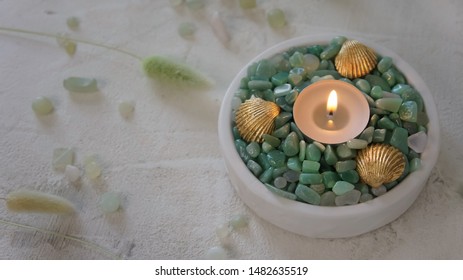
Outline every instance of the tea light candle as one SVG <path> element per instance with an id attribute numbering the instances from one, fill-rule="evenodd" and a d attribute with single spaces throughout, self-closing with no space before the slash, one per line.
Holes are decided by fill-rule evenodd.
<path id="1" fill-rule="evenodd" d="M 295 102 L 293 109 L 293 116 L 296 124 L 304 135 L 316 141 L 326 144 L 335 144 L 342 143 L 354 138 L 364 130 L 369 120 L 370 111 L 367 100 L 359 90 L 354 86 L 346 82 L 335 80 L 323 80 L 314 83 L 302 90 Z"/>

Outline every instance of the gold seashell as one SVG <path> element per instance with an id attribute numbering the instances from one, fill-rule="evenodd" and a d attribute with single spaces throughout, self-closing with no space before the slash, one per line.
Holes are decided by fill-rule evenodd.
<path id="1" fill-rule="evenodd" d="M 344 42 L 344 43 L 335 59 L 335 63 L 336 69 L 340 74 L 348 78 L 352 79 L 361 77 L 367 74 L 376 67 L 377 63 L 377 58 L 375 52 L 370 48 L 355 40 L 348 40 Z"/>
<path id="2" fill-rule="evenodd" d="M 359 151 L 356 159 L 357 165 L 356 169 L 362 181 L 372 187 L 376 188 L 382 185 L 382 184 L 391 182 L 399 178 L 404 172 L 406 162 L 405 155 L 396 148 L 390 145 L 384 144 L 374 144 L 368 146 L 368 147 Z"/>
<path id="3" fill-rule="evenodd" d="M 252 98 L 254 99 L 249 99 L 242 103 L 236 112 L 236 117 L 235 119 L 237 128 L 242 138 L 247 141 L 250 142 L 254 141 L 259 143 L 263 142 L 262 135 L 272 133 L 274 129 L 274 119 L 278 116 L 280 109 L 276 103 L 264 100 L 260 98 Z"/>

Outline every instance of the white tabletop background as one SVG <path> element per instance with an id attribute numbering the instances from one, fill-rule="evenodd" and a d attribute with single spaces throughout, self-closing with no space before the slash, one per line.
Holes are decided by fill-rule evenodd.
<path id="1" fill-rule="evenodd" d="M 257 1 L 257 8 L 244 12 L 235 0 L 206 1 L 204 9 L 192 13 L 185 5 L 174 9 L 168 0 L 110 1 L 64 1 L 54 0 L 32 1 L 2 0 L 0 4 L 0 26 L 55 33 L 66 32 L 75 37 L 103 43 L 134 52 L 144 57 L 157 54 L 178 58 L 207 74 L 216 84 L 209 90 L 178 90 L 154 83 L 145 77 L 137 60 L 116 52 L 80 44 L 74 57 L 69 57 L 54 39 L 0 32 L 0 197 L 5 197 L 10 191 L 21 188 L 35 189 L 65 196 L 77 205 L 78 214 L 68 217 L 49 215 L 11 213 L 0 199 L 1 219 L 71 235 L 94 243 L 126 259 L 200 259 L 211 246 L 221 245 L 214 230 L 235 213 L 244 213 L 249 219 L 249 226 L 232 233 L 228 248 L 231 259 L 463 259 L 463 181 L 462 177 L 463 151 L 463 96 L 462 92 L 463 40 L 463 2 L 458 0 L 392 1 L 331 0 Z M 218 145 L 217 122 L 220 105 L 228 85 L 239 70 L 252 58 L 272 45 L 293 37 L 327 32 L 343 35 L 350 34 L 381 44 L 399 54 L 421 75 L 435 98 L 441 124 L 442 144 L 439 160 L 424 190 L 409 210 L 395 221 L 370 233 L 347 239 L 313 239 L 290 233 L 259 218 L 243 204 L 230 183 Z M 110 257 L 73 241 L 0 223 L 0 259 L 105 259 Z M 76 165 L 82 168 L 85 155 L 96 154 L 103 160 L 103 175 L 98 181 L 91 181 L 84 177 L 79 184 L 70 184 L 61 172 L 53 170 L 51 163 L 53 150 L 60 147 L 72 147 L 76 153 Z M 62 87 L 62 80 L 70 76 L 96 77 L 100 82 L 101 92 L 90 98 L 72 96 Z M 122 193 L 123 205 L 119 212 L 107 215 L 102 213 L 98 205 L 101 194 L 109 190 Z M 232 39 L 225 47 L 213 33 L 208 19 L 215 10 L 219 12 Z M 31 109 L 33 98 L 43 95 L 52 98 L 56 110 L 47 117 L 37 117 Z M 282 8 L 289 24 L 281 30 L 270 29 L 264 13 L 271 8 Z M 120 100 L 135 100 L 136 108 L 132 119 L 126 120 L 119 115 L 117 107 Z M 195 23 L 197 30 L 193 40 L 185 40 L 176 33 L 179 24 L 186 21 Z M 72 15 L 82 20 L 78 31 L 68 30 L 65 20 Z"/>

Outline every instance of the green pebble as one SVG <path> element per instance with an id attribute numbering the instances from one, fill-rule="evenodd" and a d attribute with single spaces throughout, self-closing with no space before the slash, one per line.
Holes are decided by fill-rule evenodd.
<path id="1" fill-rule="evenodd" d="M 310 188 L 302 184 L 298 184 L 295 191 L 296 196 L 300 199 L 310 204 L 317 205 L 321 204 L 320 203 L 321 198 L 320 196 L 317 192 Z"/>
<path id="2" fill-rule="evenodd" d="M 377 124 L 378 128 L 386 129 L 390 130 L 394 130 L 392 129 L 396 128 L 396 124 L 392 121 L 386 116 L 384 116 L 384 117 L 379 120 L 378 120 Z"/>
<path id="3" fill-rule="evenodd" d="M 392 61 L 393 62 L 391 57 L 384 57 L 378 62 L 377 67 L 378 71 L 382 73 L 383 73 L 390 69 L 392 65 Z"/>
<path id="4" fill-rule="evenodd" d="M 331 191 L 327 191 L 321 195 L 320 206 L 336 206 L 335 202 L 336 194 L 333 194 L 335 193 Z"/>
<path id="5" fill-rule="evenodd" d="M 266 188 L 272 192 L 273 193 L 277 195 L 288 199 L 295 200 L 297 199 L 297 196 L 293 193 L 292 193 L 285 191 L 279 189 L 267 183 L 265 183 Z"/>
<path id="6" fill-rule="evenodd" d="M 234 140 L 239 139 L 241 139 L 241 136 L 237 127 L 235 125 L 232 129 L 232 133 L 233 133 Z"/>
<path id="7" fill-rule="evenodd" d="M 393 130 L 392 135 L 390 140 L 390 144 L 400 150 L 403 154 L 408 154 L 409 149 L 408 148 L 408 131 L 405 129 L 401 127 L 397 127 Z"/>
<path id="8" fill-rule="evenodd" d="M 299 151 L 299 138 L 295 132 L 291 132 L 285 139 L 282 144 L 282 149 L 286 156 L 292 157 L 293 156 L 298 155 Z"/>
<path id="9" fill-rule="evenodd" d="M 413 172 L 419 169 L 420 169 L 421 165 L 421 161 L 420 158 L 413 158 L 410 162 L 410 172 Z"/>
<path id="10" fill-rule="evenodd" d="M 299 74 L 294 73 L 290 73 L 288 77 L 289 82 L 293 85 L 295 86 L 297 85 L 303 80 L 303 76 Z"/>
<path id="11" fill-rule="evenodd" d="M 248 76 L 255 76 L 258 80 L 262 80 L 267 81 L 274 75 L 276 74 L 276 70 L 273 64 L 268 60 L 264 59 L 257 63 L 255 67 L 255 75 L 249 75 L 249 73 L 248 72 Z"/>
<path id="12" fill-rule="evenodd" d="M 400 119 L 404 121 L 411 122 L 415 122 L 417 121 L 418 111 L 418 107 L 416 102 L 414 101 L 404 101 L 400 107 L 399 112 Z"/>
<path id="13" fill-rule="evenodd" d="M 339 79 L 342 77 L 337 71 L 333 70 L 317 70 L 307 75 L 308 80 L 309 79 L 311 79 L 316 76 L 321 77 L 327 76 L 330 75 L 334 77 L 335 79 Z"/>
<path id="14" fill-rule="evenodd" d="M 267 153 L 263 152 L 265 153 L 260 153 L 258 157 L 257 156 L 257 161 L 261 167 L 265 170 L 266 170 L 271 167 L 270 163 L 267 156 Z"/>
<path id="15" fill-rule="evenodd" d="M 310 73 L 318 69 L 320 62 L 319 58 L 318 57 L 314 55 L 309 53 L 304 55 L 304 60 L 303 67 L 307 73 Z"/>
<path id="16" fill-rule="evenodd" d="M 373 136 L 373 138 L 372 142 L 377 143 L 379 143 L 384 142 L 386 133 L 386 129 L 375 129 Z"/>
<path id="17" fill-rule="evenodd" d="M 359 79 L 355 82 L 355 86 L 360 90 L 367 94 L 370 93 L 371 89 L 371 87 L 368 81 L 364 79 Z"/>
<path id="18" fill-rule="evenodd" d="M 294 122 L 291 122 L 290 125 L 291 131 L 297 134 L 297 135 L 299 139 L 303 139 L 304 137 L 304 136 L 297 126 Z"/>
<path id="19" fill-rule="evenodd" d="M 275 127 L 278 128 L 279 128 L 290 121 L 291 120 L 293 116 L 292 113 L 288 112 L 280 112 L 280 113 L 275 119 Z"/>
<path id="20" fill-rule="evenodd" d="M 337 196 L 342 195 L 354 189 L 355 187 L 354 185 L 348 182 L 344 181 L 339 181 L 337 182 L 336 182 L 332 189 L 332 190 Z"/>
<path id="21" fill-rule="evenodd" d="M 256 0 L 240 0 L 239 3 L 241 8 L 244 9 L 251 9 L 256 7 Z"/>
<path id="22" fill-rule="evenodd" d="M 373 114 L 370 119 L 370 121 L 368 125 L 371 126 L 376 126 L 377 123 L 380 117 L 378 116 L 380 115 L 374 114 Z"/>
<path id="23" fill-rule="evenodd" d="M 287 191 L 291 193 L 294 193 L 297 186 L 297 184 L 293 182 L 294 183 L 289 183 L 288 188 L 287 186 Z"/>
<path id="24" fill-rule="evenodd" d="M 336 162 L 335 166 L 336 172 L 340 173 L 343 172 L 350 170 L 352 170 L 356 168 L 356 161 L 354 160 L 348 160 L 344 161 L 340 161 Z"/>
<path id="25" fill-rule="evenodd" d="M 425 112 L 418 112 L 417 117 L 417 124 L 422 126 L 426 126 L 429 122 L 429 118 Z"/>
<path id="26" fill-rule="evenodd" d="M 34 112 L 38 115 L 47 115 L 53 112 L 54 108 L 53 104 L 49 98 L 42 96 L 38 97 L 32 102 L 32 108 Z"/>
<path id="27" fill-rule="evenodd" d="M 270 151 L 275 149 L 275 147 L 274 147 L 269 143 L 264 141 L 262 144 L 262 148 L 261 146 L 263 152 L 266 153 L 270 152 Z"/>
<path id="28" fill-rule="evenodd" d="M 273 173 L 274 169 L 275 168 L 271 167 L 267 169 L 260 175 L 259 180 L 264 183 L 269 183 L 273 178 Z"/>
<path id="29" fill-rule="evenodd" d="M 312 45 L 308 47 L 307 50 L 309 53 L 314 55 L 318 57 L 320 56 L 321 52 L 323 52 L 324 47 L 320 45 Z"/>
<path id="30" fill-rule="evenodd" d="M 400 95 L 402 95 L 404 92 L 409 90 L 412 89 L 410 85 L 406 84 L 397 84 L 392 88 L 391 92 Z"/>
<path id="31" fill-rule="evenodd" d="M 307 173 L 301 173 L 299 176 L 299 182 L 302 184 L 321 184 L 322 182 L 322 176 L 321 174 Z"/>
<path id="32" fill-rule="evenodd" d="M 286 165 L 282 167 L 274 168 L 272 176 L 274 177 L 272 178 L 276 178 L 281 176 L 289 170 Z"/>
<path id="33" fill-rule="evenodd" d="M 357 153 L 355 149 L 352 149 L 348 147 L 346 143 L 341 143 L 343 144 L 338 145 L 336 149 L 336 153 L 340 159 L 350 159 L 355 157 Z"/>
<path id="34" fill-rule="evenodd" d="M 373 138 L 374 128 L 373 126 L 369 126 L 360 134 L 358 138 L 364 140 L 368 142 L 366 143 L 371 143 Z"/>
<path id="35" fill-rule="evenodd" d="M 314 185 L 310 185 L 310 188 L 316 192 L 321 195 L 322 194 L 325 192 L 325 186 L 322 184 L 312 184 Z"/>
<path id="36" fill-rule="evenodd" d="M 268 160 L 270 165 L 273 167 L 282 167 L 286 165 L 286 157 L 284 153 L 282 151 L 278 150 L 273 150 L 269 152 L 268 151 L 267 158 Z"/>
<path id="37" fill-rule="evenodd" d="M 381 75 L 381 76 L 390 86 L 394 86 L 396 83 L 396 79 L 393 71 L 390 69 Z"/>
<path id="38" fill-rule="evenodd" d="M 362 194 L 369 193 L 369 188 L 367 184 L 362 183 L 358 183 L 356 184 L 355 185 L 355 189 L 359 190 Z"/>
<path id="39" fill-rule="evenodd" d="M 119 194 L 114 192 L 106 192 L 101 196 L 100 205 L 101 210 L 105 213 L 112 213 L 116 211 L 120 208 L 121 203 L 121 199 Z"/>
<path id="40" fill-rule="evenodd" d="M 336 182 L 339 181 L 340 177 L 339 176 L 336 172 L 332 171 L 326 171 L 321 174 L 322 176 L 322 181 L 326 188 L 333 188 Z"/>
<path id="41" fill-rule="evenodd" d="M 326 60 L 321 60 L 319 65 L 318 70 L 328 70 L 329 64 L 330 63 Z"/>
<path id="42" fill-rule="evenodd" d="M 337 55 L 340 50 L 342 46 L 342 44 L 329 44 L 323 51 L 320 55 L 320 58 L 323 60 L 329 60 L 333 58 Z"/>
<path id="43" fill-rule="evenodd" d="M 258 163 L 251 159 L 251 160 L 248 161 L 246 165 L 247 165 L 248 169 L 257 177 L 261 174 L 263 170 L 261 166 Z"/>
<path id="44" fill-rule="evenodd" d="M 68 27 L 72 30 L 77 30 L 79 28 L 80 22 L 79 18 L 78 18 L 74 16 L 67 18 L 66 22 Z"/>
<path id="45" fill-rule="evenodd" d="M 282 139 L 287 137 L 290 131 L 290 124 L 288 123 L 275 130 L 272 134 L 272 136 Z"/>
<path id="46" fill-rule="evenodd" d="M 373 195 L 369 193 L 362 193 L 360 197 L 360 198 L 359 202 L 362 203 L 369 201 L 373 199 Z"/>
<path id="47" fill-rule="evenodd" d="M 235 142 L 235 146 L 241 159 L 246 163 L 251 159 L 251 157 L 247 151 L 246 149 L 247 145 L 246 142 L 240 139 L 236 139 Z"/>
<path id="48" fill-rule="evenodd" d="M 400 84 L 404 84 L 406 83 L 406 79 L 404 75 L 394 67 L 392 67 L 388 70 L 392 72 L 396 80 L 396 83 Z"/>
<path id="49" fill-rule="evenodd" d="M 335 202 L 336 205 L 338 206 L 353 205 L 358 203 L 360 198 L 361 194 L 359 191 L 354 189 L 342 195 L 336 197 Z"/>
<path id="50" fill-rule="evenodd" d="M 319 148 L 314 144 L 310 144 L 307 146 L 306 153 L 306 159 L 313 161 L 317 161 L 316 162 L 320 161 L 321 156 L 321 152 Z"/>
<path id="51" fill-rule="evenodd" d="M 375 102 L 376 107 L 382 109 L 392 112 L 398 112 L 399 109 L 402 103 L 402 99 L 400 98 L 379 98 L 381 99 L 377 99 Z"/>
<path id="52" fill-rule="evenodd" d="M 384 94 L 382 88 L 379 86 L 376 86 L 372 87 L 372 88 L 370 92 L 370 96 L 375 99 L 379 99 L 383 98 Z"/>
<path id="53" fill-rule="evenodd" d="M 274 88 L 274 93 L 275 97 L 280 97 L 285 96 L 291 92 L 292 86 L 290 84 L 286 83 L 287 84 L 283 84 Z"/>
<path id="54" fill-rule="evenodd" d="M 299 157 L 292 157 L 288 159 L 287 163 L 287 167 L 291 170 L 297 171 L 301 171 L 302 167 L 301 168 L 301 163 L 298 158 Z"/>
<path id="55" fill-rule="evenodd" d="M 375 75 L 366 75 L 365 79 L 369 82 L 372 87 L 377 86 L 381 87 L 383 91 L 391 92 L 391 88 L 389 84 L 383 79 L 382 78 Z"/>
<path id="56" fill-rule="evenodd" d="M 317 148 L 318 146 L 318 149 L 322 152 L 324 152 L 326 148 L 325 145 L 322 144 L 322 143 L 315 141 L 313 143 Z"/>
<path id="57" fill-rule="evenodd" d="M 389 114 L 389 119 L 394 122 L 397 126 L 402 127 L 402 122 L 398 113 L 393 113 Z"/>
<path id="58" fill-rule="evenodd" d="M 327 146 L 323 154 L 325 160 L 328 165 L 334 165 L 338 160 L 338 159 L 336 155 L 334 150 L 331 145 L 327 145 Z"/>
<path id="59" fill-rule="evenodd" d="M 289 73 L 287 72 L 278 72 L 278 73 L 271 77 L 271 82 L 276 86 L 280 86 L 288 82 L 288 77 Z"/>
<path id="60" fill-rule="evenodd" d="M 246 146 L 246 150 L 249 155 L 253 158 L 255 158 L 259 155 L 261 151 L 260 146 L 257 142 L 251 142 Z"/>
<path id="61" fill-rule="evenodd" d="M 235 93 L 234 96 L 240 98 L 243 103 L 246 100 L 250 98 L 249 90 L 245 89 L 240 89 L 242 88 L 238 89 Z"/>
<path id="62" fill-rule="evenodd" d="M 281 144 L 281 140 L 278 138 L 271 135 L 265 134 L 263 134 L 262 137 L 264 140 L 266 142 L 272 146 L 272 147 L 276 148 Z"/>
<path id="63" fill-rule="evenodd" d="M 289 58 L 289 62 L 292 67 L 302 67 L 304 63 L 304 59 L 303 54 L 297 51 Z"/>
<path id="64" fill-rule="evenodd" d="M 307 173 L 318 173 L 320 168 L 320 163 L 315 161 L 305 160 L 302 163 L 302 172 Z"/>
<path id="65" fill-rule="evenodd" d="M 272 84 L 272 83 L 268 81 L 258 80 L 252 80 L 248 82 L 248 85 L 249 89 L 262 90 L 271 89 L 273 85 Z"/>
<path id="66" fill-rule="evenodd" d="M 249 79 L 248 77 L 244 77 L 240 80 L 240 84 L 239 88 L 242 89 L 246 89 L 246 90 L 248 89 L 248 85 Z"/>
<path id="67" fill-rule="evenodd" d="M 305 141 L 303 140 L 302 139 L 299 143 L 299 161 L 301 161 L 301 162 L 305 160 L 307 145 Z"/>
<path id="68" fill-rule="evenodd" d="M 404 121 L 402 122 L 403 128 L 407 129 L 409 135 L 412 135 L 418 132 L 418 124 L 416 123 L 408 122 Z"/>
<path id="69" fill-rule="evenodd" d="M 293 104 L 295 101 L 298 95 L 299 94 L 297 90 L 291 90 L 293 91 L 289 91 L 291 92 L 285 96 L 285 100 L 288 105 L 293 105 Z"/>
<path id="70" fill-rule="evenodd" d="M 368 144 L 369 143 L 365 140 L 361 139 L 352 139 L 346 142 L 347 146 L 347 147 L 351 149 L 357 149 L 355 150 L 366 148 Z"/>
<path id="71" fill-rule="evenodd" d="M 376 108 L 370 108 L 370 114 L 385 115 L 389 114 L 391 112 L 382 109 Z"/>
<path id="72" fill-rule="evenodd" d="M 286 20 L 284 12 L 280 9 L 279 8 L 275 8 L 270 10 L 269 10 L 266 15 L 267 19 L 268 22 L 271 27 L 276 29 L 284 27 L 286 24 Z"/>
<path id="73" fill-rule="evenodd" d="M 423 111 L 424 107 L 424 103 L 422 98 L 420 94 L 414 89 L 413 88 L 409 88 L 405 90 L 400 94 L 404 102 L 405 101 L 412 101 L 416 102 L 417 107 L 417 111 L 419 112 Z"/>
<path id="74" fill-rule="evenodd" d="M 347 171 L 339 173 L 338 173 L 340 177 L 342 180 L 350 183 L 353 184 L 357 183 L 359 181 L 359 177 L 358 173 L 354 170 L 347 170 Z"/>
<path id="75" fill-rule="evenodd" d="M 89 93 L 98 91 L 97 83 L 96 79 L 92 78 L 78 77 L 70 77 L 63 80 L 63 87 L 69 91 L 73 92 L 84 93 Z"/>

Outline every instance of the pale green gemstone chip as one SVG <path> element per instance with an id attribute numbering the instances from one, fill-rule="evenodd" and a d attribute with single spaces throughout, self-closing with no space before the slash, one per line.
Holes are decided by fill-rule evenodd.
<path id="1" fill-rule="evenodd" d="M 53 104 L 49 98 L 42 96 L 38 97 L 32 102 L 32 108 L 34 112 L 38 115 L 47 115 L 53 112 L 54 108 Z"/>
<path id="2" fill-rule="evenodd" d="M 69 77 L 64 80 L 63 83 L 64 88 L 72 92 L 85 93 L 89 93 L 98 91 L 97 82 L 95 78 L 77 77 Z"/>
<path id="3" fill-rule="evenodd" d="M 121 199 L 119 194 L 114 192 L 106 192 L 101 196 L 100 205 L 101 210 L 105 213 L 112 213 L 116 211 L 120 208 L 121 203 Z"/>
<path id="4" fill-rule="evenodd" d="M 276 9 L 272 9 L 267 12 L 267 20 L 269 24 L 272 28 L 281 28 L 285 26 L 286 24 L 286 20 L 284 12 L 280 9 L 278 8 L 274 8 Z"/>

